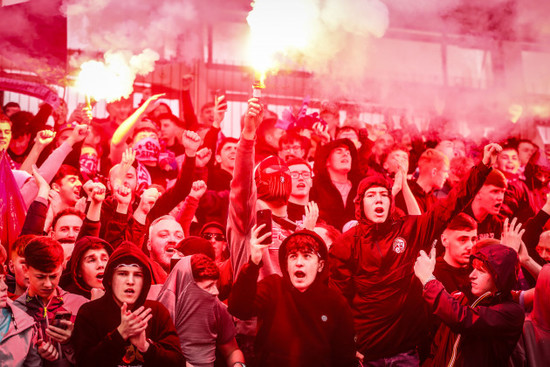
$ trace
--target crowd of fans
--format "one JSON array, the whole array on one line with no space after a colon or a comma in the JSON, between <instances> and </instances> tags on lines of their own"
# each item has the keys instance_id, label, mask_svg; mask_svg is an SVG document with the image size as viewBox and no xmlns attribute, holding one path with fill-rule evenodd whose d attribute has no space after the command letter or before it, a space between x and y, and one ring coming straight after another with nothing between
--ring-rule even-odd
<instances>
[{"instance_id":1,"label":"crowd of fans","mask_svg":"<svg viewBox=\"0 0 550 367\"><path fill-rule=\"evenodd\" d=\"M94 119L89 108L81 105L69 115L64 104L56 110L44 103L36 114L21 110L15 102L6 104L0 117L0 162L3 182L2 227L4 243L0 247L0 365L13 366L447 366L542 366L550 362L550 257L550 195L550 165L543 150L533 142L514 135L492 142L466 140L447 128L422 131L402 120L398 128L390 121L366 126L351 112L342 124L337 103L322 103L319 113L308 113L306 104L278 116L256 98L249 99L239 139L223 136L220 127L228 107L223 96L203 106L196 117L187 85L182 95L183 115L180 119L154 94L135 108L127 98L107 104L108 118ZM51 115L55 121L54 127L45 124Z\"/></svg>"}]
</instances>

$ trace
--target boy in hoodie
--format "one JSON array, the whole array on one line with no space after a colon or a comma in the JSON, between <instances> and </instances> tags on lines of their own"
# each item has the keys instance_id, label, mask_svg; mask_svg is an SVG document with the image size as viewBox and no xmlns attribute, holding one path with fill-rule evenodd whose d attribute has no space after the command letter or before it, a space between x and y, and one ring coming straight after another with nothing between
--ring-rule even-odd
<instances>
[{"instance_id":1,"label":"boy in hoodie","mask_svg":"<svg viewBox=\"0 0 550 367\"><path fill-rule=\"evenodd\" d=\"M304 230L293 233L282 242L279 251L279 261L283 276L274 274L265 278L258 283L258 278L262 264L263 250L267 245L260 244L270 233L265 234L258 238L259 232L265 225L253 228L250 244L250 261L242 267L229 299L229 311L235 316L241 319L249 319L257 315L259 327L255 352L260 366L356 366L354 335L351 312L344 298L326 285L327 269L326 264L328 250L322 239L312 231Z\"/></svg>"},{"instance_id":2,"label":"boy in hoodie","mask_svg":"<svg viewBox=\"0 0 550 367\"><path fill-rule=\"evenodd\" d=\"M347 139L339 139L331 142L321 147L316 157L314 166L315 174L310 192L310 200L316 202L319 208L319 218L325 221L339 230L341 230L346 223L354 219L354 206L353 201L356 195L360 178L357 160L357 152L353 143Z\"/></svg>"},{"instance_id":3,"label":"boy in hoodie","mask_svg":"<svg viewBox=\"0 0 550 367\"><path fill-rule=\"evenodd\" d=\"M216 359L216 348L220 351L224 358L227 366L234 366L239 363L244 363L244 357L237 345L233 320L226 307L217 297L219 293L216 285L220 274L217 266L213 259L203 253L197 253L191 256L185 256L175 265L159 293L157 298L169 311L178 331L181 349L188 363L195 367L213 367ZM187 250L193 252L202 250L211 251L213 246L205 240L197 237L195 244L191 244Z\"/></svg>"},{"instance_id":4,"label":"boy in hoodie","mask_svg":"<svg viewBox=\"0 0 550 367\"><path fill-rule=\"evenodd\" d=\"M451 355L442 356L443 348L439 350L434 359L434 365L446 364L457 366L505 366L521 335L525 315L522 307L512 300L511 290L517 285L519 262L517 253L512 249L499 244L494 244L480 249L470 257L473 270L470 275L471 285L471 292L477 299L468 307L449 294L433 274L435 263L435 248L431 252L429 257L422 249L414 267L415 274L423 286L423 296L431 311L445 323L453 333L459 334L454 343Z\"/></svg>"},{"instance_id":5,"label":"boy in hoodie","mask_svg":"<svg viewBox=\"0 0 550 367\"><path fill-rule=\"evenodd\" d=\"M100 297L104 294L104 287L102 282L108 260L113 251L112 246L107 242L97 237L89 236L84 236L75 243L75 247L71 258L68 264L70 267L70 281L65 287L69 292L81 295L89 299L96 299Z\"/></svg>"},{"instance_id":6,"label":"boy in hoodie","mask_svg":"<svg viewBox=\"0 0 550 367\"><path fill-rule=\"evenodd\" d=\"M177 334L168 312L161 303L146 300L152 277L148 259L139 248L129 243L123 243L113 253L107 264L103 281L106 293L103 297L88 303L80 310L77 316L73 338L76 348L76 358L78 366L180 366L183 362Z\"/></svg>"},{"instance_id":7,"label":"boy in hoodie","mask_svg":"<svg viewBox=\"0 0 550 367\"><path fill-rule=\"evenodd\" d=\"M331 275L330 282L332 287L342 292L352 307L354 317L358 351L364 356L364 366L377 365L391 358L395 363L419 364L419 357L416 351L427 333L428 314L421 297L421 285L414 276L413 265L419 250L428 248L450 219L464 208L482 185L490 171L490 166L496 159L500 147L494 143L485 147L483 161L472 170L467 181L462 183L449 196L423 215L396 218L392 210L391 188L386 180L373 176L365 179L360 183L355 201L357 218L359 225L350 230L331 246L329 258Z\"/></svg>"}]
</instances>

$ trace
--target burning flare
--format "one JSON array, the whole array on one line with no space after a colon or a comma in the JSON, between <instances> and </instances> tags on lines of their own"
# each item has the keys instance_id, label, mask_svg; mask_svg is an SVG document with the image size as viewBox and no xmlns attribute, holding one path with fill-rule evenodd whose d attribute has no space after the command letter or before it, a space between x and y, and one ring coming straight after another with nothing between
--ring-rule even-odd
<instances>
[{"instance_id":1,"label":"burning flare","mask_svg":"<svg viewBox=\"0 0 550 367\"><path fill-rule=\"evenodd\" d=\"M378 0L255 0L247 19L250 28L249 51L249 61L257 75L265 77L266 71L274 71L283 66L292 68L298 65L314 72L333 73L326 66L335 58L340 58L339 64L344 73L353 74L349 67L350 55L357 51L357 45L361 46L360 50L364 50L364 45L372 37L380 38L384 35L389 25L389 14L386 5ZM361 61L359 68L364 66ZM350 76L356 80L355 75ZM257 77L257 81L262 79Z\"/></svg>"},{"instance_id":2,"label":"burning flare","mask_svg":"<svg viewBox=\"0 0 550 367\"><path fill-rule=\"evenodd\" d=\"M144 75L153 71L155 61L159 59L159 55L150 49L146 49L139 55L132 55L128 52L106 52L104 56L104 62L92 60L86 62L81 65L81 70L75 84L76 88L87 96L96 100L105 99L108 103L122 98L128 98L133 91L133 84L137 74Z\"/></svg>"},{"instance_id":3,"label":"burning flare","mask_svg":"<svg viewBox=\"0 0 550 367\"><path fill-rule=\"evenodd\" d=\"M252 66L256 72L256 80L262 85L268 70L276 69L280 63L281 59L294 51L301 51L311 43L314 36L315 23L319 15L317 0L257 0L252 3L253 9L246 18L250 28L249 58Z\"/></svg>"}]
</instances>

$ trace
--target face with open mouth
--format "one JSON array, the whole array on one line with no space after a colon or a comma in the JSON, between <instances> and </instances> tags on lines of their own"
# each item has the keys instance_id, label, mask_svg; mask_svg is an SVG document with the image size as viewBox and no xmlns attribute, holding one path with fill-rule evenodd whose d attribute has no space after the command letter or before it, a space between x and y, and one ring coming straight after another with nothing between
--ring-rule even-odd
<instances>
[{"instance_id":1,"label":"face with open mouth","mask_svg":"<svg viewBox=\"0 0 550 367\"><path fill-rule=\"evenodd\" d=\"M70 205L73 206L80 197L80 192L82 185L79 176L69 174L63 177L59 183L55 183L51 186L58 192L60 197L62 201Z\"/></svg>"},{"instance_id":2,"label":"face with open mouth","mask_svg":"<svg viewBox=\"0 0 550 367\"><path fill-rule=\"evenodd\" d=\"M130 308L133 306L139 297L143 287L143 282L144 276L142 268L137 266L118 266L114 272L112 282L112 289L115 300L119 306L126 302Z\"/></svg>"},{"instance_id":3,"label":"face with open mouth","mask_svg":"<svg viewBox=\"0 0 550 367\"><path fill-rule=\"evenodd\" d=\"M290 252L287 259L288 272L292 285L297 289L302 292L306 291L313 283L318 273L322 271L324 265L324 261L319 259L318 255L311 252L304 253L300 252Z\"/></svg>"},{"instance_id":4,"label":"face with open mouth","mask_svg":"<svg viewBox=\"0 0 550 367\"><path fill-rule=\"evenodd\" d=\"M81 262L79 275L87 286L91 288L97 288L104 289L102 282L106 264L107 264L109 257L107 251L103 248L99 248L95 249L90 249L86 251L82 258Z\"/></svg>"},{"instance_id":5,"label":"face with open mouth","mask_svg":"<svg viewBox=\"0 0 550 367\"><path fill-rule=\"evenodd\" d=\"M519 157L517 151L514 149L506 149L501 152L498 157L497 164L498 169L503 172L507 176L512 176L517 174L519 169L520 165Z\"/></svg>"},{"instance_id":6,"label":"face with open mouth","mask_svg":"<svg viewBox=\"0 0 550 367\"><path fill-rule=\"evenodd\" d=\"M169 271L170 265L170 260L176 252L177 245L185 237L181 226L177 221L170 217L167 218L155 223L151 227L151 236L147 245L151 255L151 259L159 264L167 271Z\"/></svg>"},{"instance_id":7,"label":"face with open mouth","mask_svg":"<svg viewBox=\"0 0 550 367\"><path fill-rule=\"evenodd\" d=\"M291 173L292 189L291 193L291 197L304 197L309 195L310 190L312 186L312 173L308 166L304 164L297 164L288 167Z\"/></svg>"},{"instance_id":8,"label":"face with open mouth","mask_svg":"<svg viewBox=\"0 0 550 367\"><path fill-rule=\"evenodd\" d=\"M237 143L228 142L224 144L224 145L216 159L220 165L222 169L232 172L234 167L237 147Z\"/></svg>"},{"instance_id":9,"label":"face with open mouth","mask_svg":"<svg viewBox=\"0 0 550 367\"><path fill-rule=\"evenodd\" d=\"M375 223L381 223L385 222L388 216L390 207L390 200L389 193L387 189L383 187L370 187L365 193L363 200L363 209L366 216L369 220Z\"/></svg>"},{"instance_id":10,"label":"face with open mouth","mask_svg":"<svg viewBox=\"0 0 550 367\"><path fill-rule=\"evenodd\" d=\"M499 187L492 185L484 185L479 191L474 200L478 204L482 211L486 212L492 215L498 215L504 200L505 190L504 188Z\"/></svg>"}]
</instances>

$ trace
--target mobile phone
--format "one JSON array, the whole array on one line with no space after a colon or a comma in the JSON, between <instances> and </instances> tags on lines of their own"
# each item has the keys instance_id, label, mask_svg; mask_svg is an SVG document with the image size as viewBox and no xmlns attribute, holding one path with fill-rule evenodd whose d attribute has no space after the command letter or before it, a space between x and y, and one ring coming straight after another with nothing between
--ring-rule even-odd
<instances>
[{"instance_id":1,"label":"mobile phone","mask_svg":"<svg viewBox=\"0 0 550 367\"><path fill-rule=\"evenodd\" d=\"M258 210L256 216L256 224L258 227L263 224L265 224L265 226L260 232L258 236L259 237L263 236L264 234L272 231L272 213L270 209L265 209L261 210ZM261 243L262 244L271 244L272 242L272 236L267 237L269 238L264 239Z\"/></svg>"},{"instance_id":2,"label":"mobile phone","mask_svg":"<svg viewBox=\"0 0 550 367\"><path fill-rule=\"evenodd\" d=\"M63 323L61 323L61 320L65 320L70 321L72 315L70 312L66 311L61 311L57 313L56 313L54 317L54 319L52 323L52 326L58 327L63 329L67 329L69 327Z\"/></svg>"},{"instance_id":3,"label":"mobile phone","mask_svg":"<svg viewBox=\"0 0 550 367\"><path fill-rule=\"evenodd\" d=\"M226 111L227 109L227 102L225 98L225 91L220 89L218 89L213 92L214 102L214 104L219 106L220 111Z\"/></svg>"}]
</instances>

